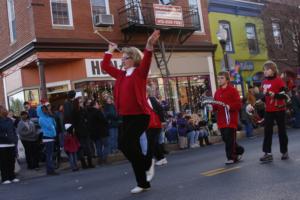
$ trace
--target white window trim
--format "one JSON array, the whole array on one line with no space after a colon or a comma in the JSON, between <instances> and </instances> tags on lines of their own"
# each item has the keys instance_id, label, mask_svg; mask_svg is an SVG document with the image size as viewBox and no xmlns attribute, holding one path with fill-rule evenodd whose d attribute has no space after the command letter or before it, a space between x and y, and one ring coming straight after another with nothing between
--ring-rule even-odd
<instances>
[{"instance_id":1,"label":"white window trim","mask_svg":"<svg viewBox=\"0 0 300 200\"><path fill-rule=\"evenodd\" d=\"M12 23L12 15L11 10L12 8L14 10L14 14L13 12L14 16L15 20L16 20L15 14L14 4L14 0L12 0L12 7L11 9L10 4L11 6L10 2L9 4L10 0L7 0L7 4L8 16L9 27L10 37L10 43L12 44L16 42L16 38L14 38Z\"/></svg>"},{"instance_id":2,"label":"white window trim","mask_svg":"<svg viewBox=\"0 0 300 200\"><path fill-rule=\"evenodd\" d=\"M95 26L93 16L94 18L93 13L92 5L93 7L92 2L92 0L90 0L90 3L91 15L93 26L94 28ZM106 14L110 14L109 0L105 0L106 12Z\"/></svg>"},{"instance_id":3,"label":"white window trim","mask_svg":"<svg viewBox=\"0 0 300 200\"><path fill-rule=\"evenodd\" d=\"M201 0L197 0L198 12L200 20L200 22L201 30L199 31L195 31L195 33L196 33L200 34L198 33L204 34L205 32L205 30L203 18L202 5Z\"/></svg>"},{"instance_id":4,"label":"white window trim","mask_svg":"<svg viewBox=\"0 0 300 200\"><path fill-rule=\"evenodd\" d=\"M51 10L50 8L52 26L69 27L73 27L73 18L72 9L71 0L67 0L68 10L68 15L70 23L69 25L58 24L54 24L53 21L52 6L52 0L50 0L50 6Z\"/></svg>"}]
</instances>

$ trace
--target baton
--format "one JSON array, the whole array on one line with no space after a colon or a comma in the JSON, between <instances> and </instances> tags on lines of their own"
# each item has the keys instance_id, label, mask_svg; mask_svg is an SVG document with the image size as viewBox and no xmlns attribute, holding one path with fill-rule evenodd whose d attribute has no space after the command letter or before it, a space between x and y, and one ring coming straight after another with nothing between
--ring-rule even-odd
<instances>
[{"instance_id":1,"label":"baton","mask_svg":"<svg viewBox=\"0 0 300 200\"><path fill-rule=\"evenodd\" d=\"M101 37L101 38L109 44L113 44L114 43L109 40L104 36L97 31L99 30L95 30L94 33ZM117 51L122 52L119 48L116 48Z\"/></svg>"}]
</instances>

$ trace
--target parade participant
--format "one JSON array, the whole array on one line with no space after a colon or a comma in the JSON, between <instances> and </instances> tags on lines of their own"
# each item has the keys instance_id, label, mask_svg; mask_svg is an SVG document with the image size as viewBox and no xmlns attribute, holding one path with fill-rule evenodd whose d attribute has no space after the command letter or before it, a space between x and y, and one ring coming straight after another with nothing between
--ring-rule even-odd
<instances>
[{"instance_id":1,"label":"parade participant","mask_svg":"<svg viewBox=\"0 0 300 200\"><path fill-rule=\"evenodd\" d=\"M285 118L286 104L285 100L287 97L285 92L286 90L285 85L282 79L278 75L278 71L277 66L273 61L268 61L263 65L265 79L262 83L262 86L266 108L265 117L264 135L263 148L264 155L260 159L261 162L266 162L273 161L272 151L271 150L273 130L274 120L278 127L278 132L280 147L280 151L282 154L281 160L286 160L289 158L288 153L288 139L286 131L285 122Z\"/></svg>"},{"instance_id":2,"label":"parade participant","mask_svg":"<svg viewBox=\"0 0 300 200\"><path fill-rule=\"evenodd\" d=\"M152 159L152 164L150 169L151 171L152 176L147 176L147 180L149 181L151 180L153 175L154 175L154 163L155 159L157 160L156 165L162 165L167 164L167 160L164 155L164 151L163 150L162 145L159 144L160 135L162 130L162 123L165 122L165 119L162 106L160 104L156 98L151 93L151 88L147 86L147 91L148 103L151 108L150 120L148 128L146 132L149 145L149 147L148 151Z\"/></svg>"},{"instance_id":3,"label":"parade participant","mask_svg":"<svg viewBox=\"0 0 300 200\"><path fill-rule=\"evenodd\" d=\"M219 72L217 77L219 88L216 92L214 96L214 100L224 103L224 106L216 104L213 104L213 108L217 113L217 124L222 136L222 138L225 144L225 148L227 160L224 164L231 164L235 163L240 160L242 155L244 151L243 147L239 146L236 142L236 130L238 126L238 118L239 112L241 108L241 100L238 92L230 83L230 76L228 72Z\"/></svg>"},{"instance_id":4,"label":"parade participant","mask_svg":"<svg viewBox=\"0 0 300 200\"><path fill-rule=\"evenodd\" d=\"M148 156L143 154L140 145L140 137L147 128L149 123L149 106L146 97L146 85L148 73L150 68L153 48L153 46L159 38L160 34L160 30L155 30L147 41L146 48L143 57L137 48L133 47L127 47L122 49L122 60L125 71L118 69L111 64L112 53L118 48L116 44L112 43L109 43L109 49L105 54L104 58L101 64L101 68L116 79L114 91L114 95L115 105L119 115L122 116L123 123L122 126L122 130L119 136L119 147L126 157L131 162L137 183L137 186L131 190L131 193L139 193L150 189L150 184L146 177L146 171L151 167L151 158Z\"/></svg>"}]
</instances>

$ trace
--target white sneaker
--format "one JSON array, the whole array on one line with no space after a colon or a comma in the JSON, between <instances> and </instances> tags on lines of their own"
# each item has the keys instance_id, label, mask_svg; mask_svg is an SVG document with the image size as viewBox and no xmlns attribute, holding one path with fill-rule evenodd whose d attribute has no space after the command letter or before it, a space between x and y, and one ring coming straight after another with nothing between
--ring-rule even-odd
<instances>
[{"instance_id":1,"label":"white sneaker","mask_svg":"<svg viewBox=\"0 0 300 200\"><path fill-rule=\"evenodd\" d=\"M244 155L240 154L242 155L237 155L237 161L241 161L242 160L242 156Z\"/></svg>"},{"instance_id":2,"label":"white sneaker","mask_svg":"<svg viewBox=\"0 0 300 200\"><path fill-rule=\"evenodd\" d=\"M234 164L235 163L234 160L228 160L224 163L227 165Z\"/></svg>"},{"instance_id":3,"label":"white sneaker","mask_svg":"<svg viewBox=\"0 0 300 200\"><path fill-rule=\"evenodd\" d=\"M9 180L7 180L1 183L5 185L6 184L10 184L12 182Z\"/></svg>"},{"instance_id":4,"label":"white sneaker","mask_svg":"<svg viewBox=\"0 0 300 200\"><path fill-rule=\"evenodd\" d=\"M150 188L142 188L138 186L137 186L131 190L132 195L133 194L137 194L140 193L144 191L150 190Z\"/></svg>"},{"instance_id":5,"label":"white sneaker","mask_svg":"<svg viewBox=\"0 0 300 200\"><path fill-rule=\"evenodd\" d=\"M147 172L146 170L146 175L147 177L146 178L149 183L152 179L153 179L155 171L154 167L155 165L155 161L156 160L152 159L152 163L150 168Z\"/></svg>"},{"instance_id":6,"label":"white sneaker","mask_svg":"<svg viewBox=\"0 0 300 200\"><path fill-rule=\"evenodd\" d=\"M20 181L20 180L16 178L11 181L14 183L16 183Z\"/></svg>"},{"instance_id":7,"label":"white sneaker","mask_svg":"<svg viewBox=\"0 0 300 200\"><path fill-rule=\"evenodd\" d=\"M166 158L164 158L156 162L156 165L159 166L167 164L168 162Z\"/></svg>"}]
</instances>

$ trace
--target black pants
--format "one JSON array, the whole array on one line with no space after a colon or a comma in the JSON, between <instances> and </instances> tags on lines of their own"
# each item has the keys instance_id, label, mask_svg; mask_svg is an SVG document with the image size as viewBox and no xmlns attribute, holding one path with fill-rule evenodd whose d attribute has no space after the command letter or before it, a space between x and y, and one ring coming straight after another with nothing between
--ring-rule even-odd
<instances>
[{"instance_id":1,"label":"black pants","mask_svg":"<svg viewBox=\"0 0 300 200\"><path fill-rule=\"evenodd\" d=\"M236 139L236 129L232 128L221 128L220 131L221 131L222 139L223 140L225 144L225 148L226 156L228 160L232 160L236 161L237 159L237 155L242 155L244 152L244 148L241 146L237 144Z\"/></svg>"},{"instance_id":2,"label":"black pants","mask_svg":"<svg viewBox=\"0 0 300 200\"><path fill-rule=\"evenodd\" d=\"M148 155L143 155L140 144L140 137L146 130L148 126L149 122L149 115L128 115L123 117L122 131L119 136L119 148L130 162L134 171L138 187L146 188L150 187L150 183L146 179L146 171L150 168L151 164L151 157Z\"/></svg>"},{"instance_id":3,"label":"black pants","mask_svg":"<svg viewBox=\"0 0 300 200\"><path fill-rule=\"evenodd\" d=\"M25 153L27 165L28 169L32 169L40 167L39 166L39 151L40 147L39 146L39 142L37 141L26 141L22 140L22 143L25 149Z\"/></svg>"},{"instance_id":4,"label":"black pants","mask_svg":"<svg viewBox=\"0 0 300 200\"><path fill-rule=\"evenodd\" d=\"M278 111L276 112L266 112L265 115L264 137L263 146L263 152L267 153L271 153L272 139L273 131L274 121L276 121L278 128L278 134L280 146L280 152L283 154L287 152L288 152L288 139L286 131L285 122L285 111Z\"/></svg>"},{"instance_id":5,"label":"black pants","mask_svg":"<svg viewBox=\"0 0 300 200\"><path fill-rule=\"evenodd\" d=\"M5 148L0 148L0 164L1 176L2 182L6 181L7 180L13 180L15 177L14 168L15 170L15 158L16 156L15 151L15 147L3 147Z\"/></svg>"},{"instance_id":6,"label":"black pants","mask_svg":"<svg viewBox=\"0 0 300 200\"><path fill-rule=\"evenodd\" d=\"M163 147L160 143L159 145L159 141L161 130L161 128L151 128L146 131L147 135L148 145L148 153L151 157L152 158L156 158L156 160L160 160L164 158L165 158L164 155Z\"/></svg>"}]
</instances>

